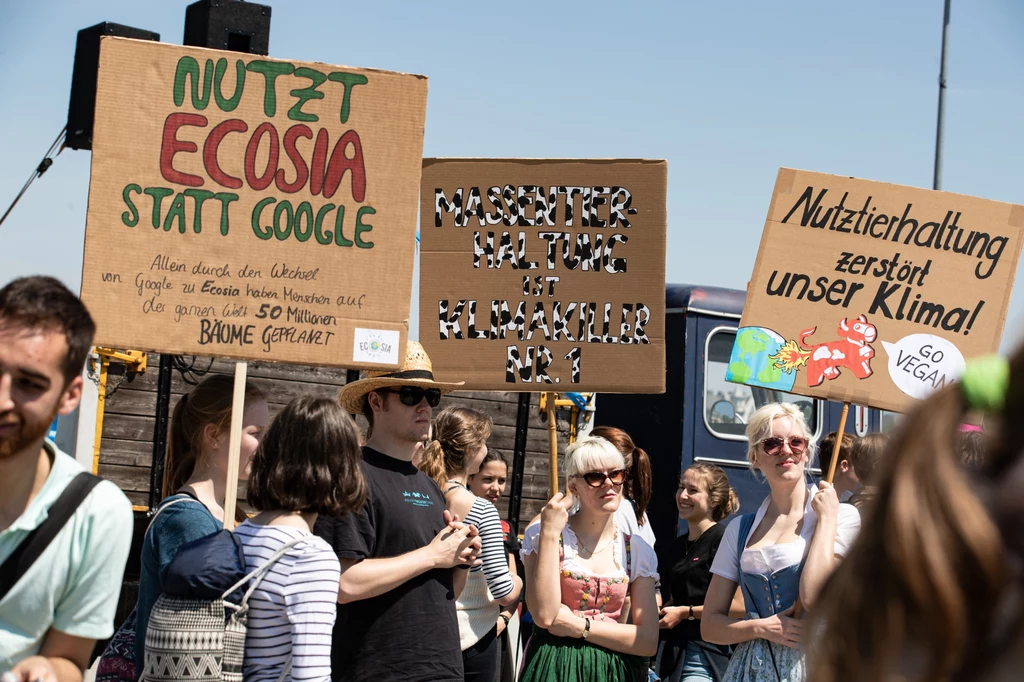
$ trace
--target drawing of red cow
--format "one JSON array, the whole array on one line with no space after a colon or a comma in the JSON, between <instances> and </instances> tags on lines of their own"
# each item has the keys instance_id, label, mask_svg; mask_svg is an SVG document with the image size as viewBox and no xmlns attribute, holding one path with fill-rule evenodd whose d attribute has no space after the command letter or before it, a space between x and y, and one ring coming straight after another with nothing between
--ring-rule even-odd
<instances>
[{"instance_id":1,"label":"drawing of red cow","mask_svg":"<svg viewBox=\"0 0 1024 682\"><path fill-rule=\"evenodd\" d=\"M772 358L776 360L775 366L788 373L806 365L807 385L811 387L819 386L826 380L832 380L839 377L841 368L849 369L858 380L872 376L871 360L874 356L874 350L870 345L877 337L877 328L868 322L866 316L861 314L850 325L846 317L840 321L837 332L841 339L805 347L806 339L816 332L816 327L801 331L799 343L791 340Z\"/></svg>"},{"instance_id":2,"label":"drawing of red cow","mask_svg":"<svg viewBox=\"0 0 1024 682\"><path fill-rule=\"evenodd\" d=\"M847 368L859 379L865 379L872 375L870 363L875 351L870 345L877 337L877 330L862 313L850 326L846 318L840 321L837 332L842 339L813 345L809 348L810 354L807 364L807 386L814 387L822 384L825 379L830 380L840 377L840 368ZM802 346L806 343L806 338L815 333L816 328L811 328L800 333L800 342Z\"/></svg>"}]
</instances>

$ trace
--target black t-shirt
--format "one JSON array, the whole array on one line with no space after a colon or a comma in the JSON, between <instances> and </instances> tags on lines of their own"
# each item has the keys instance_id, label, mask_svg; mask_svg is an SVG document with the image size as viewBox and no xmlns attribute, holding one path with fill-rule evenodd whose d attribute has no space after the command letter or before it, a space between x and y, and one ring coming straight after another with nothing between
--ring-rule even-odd
<instances>
[{"instance_id":1,"label":"black t-shirt","mask_svg":"<svg viewBox=\"0 0 1024 682\"><path fill-rule=\"evenodd\" d=\"M690 544L685 533L675 539L668 554L670 570L670 591L673 606L697 606L703 604L712 576L710 569L725 531L723 524L716 524L707 530L695 541ZM700 640L700 620L684 620L670 631L672 638L678 640Z\"/></svg>"},{"instance_id":2,"label":"black t-shirt","mask_svg":"<svg viewBox=\"0 0 1024 682\"><path fill-rule=\"evenodd\" d=\"M415 577L391 591L375 597L338 606L332 649L332 677L335 682L398 680L413 682L462 682L464 675L451 569L435 569ZM356 560L395 557L426 546L443 528L444 496L435 482L409 462L397 460L364 446L362 468L370 492L362 512L334 518L321 516L313 531L331 544L339 558Z\"/></svg>"}]
</instances>

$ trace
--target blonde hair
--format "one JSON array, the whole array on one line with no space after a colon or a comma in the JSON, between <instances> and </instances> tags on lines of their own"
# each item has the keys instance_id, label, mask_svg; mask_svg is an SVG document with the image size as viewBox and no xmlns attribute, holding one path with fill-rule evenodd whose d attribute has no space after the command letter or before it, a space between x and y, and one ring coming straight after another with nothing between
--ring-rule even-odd
<instances>
[{"instance_id":1,"label":"blonde hair","mask_svg":"<svg viewBox=\"0 0 1024 682\"><path fill-rule=\"evenodd\" d=\"M433 439L425 447L419 461L418 468L432 478L443 490L449 477L466 472L467 459L485 445L492 432L493 422L491 418L483 413L469 408L450 407L441 411L435 419L433 426Z\"/></svg>"},{"instance_id":2,"label":"blonde hair","mask_svg":"<svg viewBox=\"0 0 1024 682\"><path fill-rule=\"evenodd\" d=\"M564 464L566 488L570 479L581 475L585 473L607 467L625 469L625 460L621 452L609 441L601 437L590 436L579 439L566 449Z\"/></svg>"},{"instance_id":3,"label":"blonde hair","mask_svg":"<svg viewBox=\"0 0 1024 682\"><path fill-rule=\"evenodd\" d=\"M776 403L765 404L752 415L746 429L746 436L748 440L747 460L751 470L755 470L755 454L762 440L771 436L773 422L777 419L790 417L800 434L807 440L808 444L806 453L808 467L813 463L816 453L816 445L813 441L802 410L796 405L792 403Z\"/></svg>"}]
</instances>

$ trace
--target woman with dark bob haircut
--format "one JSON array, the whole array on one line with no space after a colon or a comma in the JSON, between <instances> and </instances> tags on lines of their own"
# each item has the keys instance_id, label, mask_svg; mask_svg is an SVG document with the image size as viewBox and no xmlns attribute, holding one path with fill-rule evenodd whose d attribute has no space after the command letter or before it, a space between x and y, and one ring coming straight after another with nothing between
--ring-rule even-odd
<instances>
[{"instance_id":1,"label":"woman with dark bob haircut","mask_svg":"<svg viewBox=\"0 0 1024 682\"><path fill-rule=\"evenodd\" d=\"M244 546L247 572L254 570L280 555L250 598L243 673L245 681L285 678L328 682L332 676L330 655L340 576L340 564L331 546L311 531L319 514L340 515L361 509L368 490L360 468L361 455L355 423L335 400L301 396L287 405L272 422L252 461L247 501L259 513L236 528L235 532Z\"/></svg>"}]
</instances>

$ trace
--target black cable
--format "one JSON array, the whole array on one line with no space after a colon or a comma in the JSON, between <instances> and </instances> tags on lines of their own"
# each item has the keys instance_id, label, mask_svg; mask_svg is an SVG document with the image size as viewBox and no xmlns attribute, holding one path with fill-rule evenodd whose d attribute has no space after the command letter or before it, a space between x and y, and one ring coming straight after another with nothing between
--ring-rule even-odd
<instances>
[{"instance_id":1,"label":"black cable","mask_svg":"<svg viewBox=\"0 0 1024 682\"><path fill-rule=\"evenodd\" d=\"M54 150L57 156L63 151L67 127L65 126L54 141L50 146L41 162L37 166L3 215L0 219L1 226L18 202L27 191L35 179L42 176L50 167L53 163Z\"/></svg>"},{"instance_id":2,"label":"black cable","mask_svg":"<svg viewBox=\"0 0 1024 682\"><path fill-rule=\"evenodd\" d=\"M184 381L188 384L194 386L200 382L202 377L209 373L214 362L214 358L211 357L209 363L205 369L197 369L196 364L199 356L187 356L191 358L188 362L184 356L174 355L172 358L173 367L180 373Z\"/></svg>"}]
</instances>

